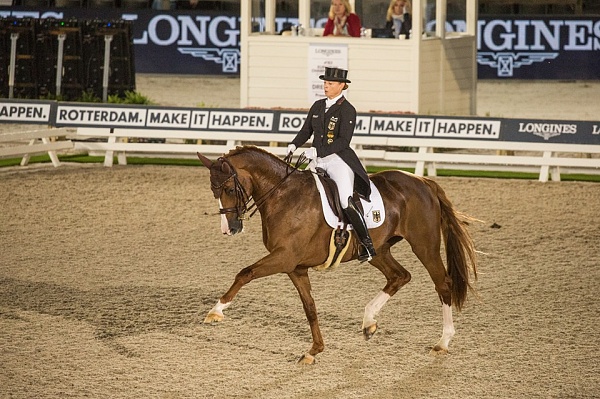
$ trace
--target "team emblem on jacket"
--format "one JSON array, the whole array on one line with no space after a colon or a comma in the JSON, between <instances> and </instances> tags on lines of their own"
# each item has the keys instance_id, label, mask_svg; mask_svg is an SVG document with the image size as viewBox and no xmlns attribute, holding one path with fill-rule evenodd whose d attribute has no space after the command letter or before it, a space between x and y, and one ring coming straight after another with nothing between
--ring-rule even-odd
<instances>
[{"instance_id":1,"label":"team emblem on jacket","mask_svg":"<svg viewBox=\"0 0 600 399\"><path fill-rule=\"evenodd\" d=\"M334 133L334 131L338 118L332 116L329 121L328 126L327 139L328 137L327 143L329 144L333 143Z\"/></svg>"},{"instance_id":2,"label":"team emblem on jacket","mask_svg":"<svg viewBox=\"0 0 600 399\"><path fill-rule=\"evenodd\" d=\"M330 119L328 126L328 130L334 130L337 122L338 120L338 118L332 116Z\"/></svg>"}]
</instances>

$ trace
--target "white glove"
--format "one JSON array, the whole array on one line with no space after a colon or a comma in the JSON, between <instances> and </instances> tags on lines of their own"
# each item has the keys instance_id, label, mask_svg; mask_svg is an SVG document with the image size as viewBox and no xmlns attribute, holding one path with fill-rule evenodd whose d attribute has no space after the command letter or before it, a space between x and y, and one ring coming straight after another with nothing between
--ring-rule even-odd
<instances>
[{"instance_id":1,"label":"white glove","mask_svg":"<svg viewBox=\"0 0 600 399\"><path fill-rule=\"evenodd\" d=\"M296 150L296 146L293 144L289 144L287 148L287 154L292 153Z\"/></svg>"},{"instance_id":2,"label":"white glove","mask_svg":"<svg viewBox=\"0 0 600 399\"><path fill-rule=\"evenodd\" d=\"M310 148L304 151L304 155L310 160L315 160L317 157L317 152L315 147L310 147Z\"/></svg>"}]
</instances>

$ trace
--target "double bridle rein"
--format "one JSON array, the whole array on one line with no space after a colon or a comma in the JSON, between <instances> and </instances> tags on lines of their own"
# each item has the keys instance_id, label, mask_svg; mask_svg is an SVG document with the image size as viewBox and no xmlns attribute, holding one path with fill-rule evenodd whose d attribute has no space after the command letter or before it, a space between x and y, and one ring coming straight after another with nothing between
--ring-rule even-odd
<instances>
[{"instance_id":1,"label":"double bridle rein","mask_svg":"<svg viewBox=\"0 0 600 399\"><path fill-rule=\"evenodd\" d=\"M295 165L291 166L291 153L283 159L286 164L286 175L275 185L261 197L256 199L249 195L244 187L239 181L237 172L235 168L227 158L221 157L217 159L217 162L226 163L230 169L231 173L228 177L219 184L214 184L211 178L211 189L217 198L220 198L224 185L229 181L233 179L236 199L236 206L228 208L220 208L219 214L236 213L239 220L247 220L253 216L270 196L284 183L291 174L298 170L300 166L306 161L306 157L302 153L299 157ZM248 212L251 212L249 216L245 217Z\"/></svg>"}]
</instances>

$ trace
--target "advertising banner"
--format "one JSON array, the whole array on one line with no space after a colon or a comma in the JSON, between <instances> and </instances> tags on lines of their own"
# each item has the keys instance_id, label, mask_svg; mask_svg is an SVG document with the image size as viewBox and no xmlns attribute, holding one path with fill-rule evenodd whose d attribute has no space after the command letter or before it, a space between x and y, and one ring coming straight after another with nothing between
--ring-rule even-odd
<instances>
[{"instance_id":1,"label":"advertising banner","mask_svg":"<svg viewBox=\"0 0 600 399\"><path fill-rule=\"evenodd\" d=\"M478 77L482 79L514 78L519 79L600 79L600 17L530 18L512 17L499 19L486 18L478 20L478 50L477 54L478 70Z\"/></svg>"},{"instance_id":2,"label":"advertising banner","mask_svg":"<svg viewBox=\"0 0 600 399\"><path fill-rule=\"evenodd\" d=\"M239 75L240 49L240 15L224 11L215 12L186 10L175 11L68 8L48 10L22 9L15 7L0 7L0 17L54 18L61 19L121 19L133 21L133 41L135 53L135 67L137 73L151 73L213 75ZM600 16L577 17L573 16L550 17L542 16L529 17L517 16L496 17L482 16L478 22L477 52L478 74L479 79L572 79L593 80L600 79ZM446 32L465 31L465 20L453 20L446 23ZM278 31L287 23L297 23L297 18L277 17L275 23ZM427 23L427 30L435 30L435 21ZM320 27L325 21L320 20L313 23Z\"/></svg>"},{"instance_id":3,"label":"advertising banner","mask_svg":"<svg viewBox=\"0 0 600 399\"><path fill-rule=\"evenodd\" d=\"M178 130L188 129L233 132L264 133L267 141L269 134L282 133L297 133L306 118L306 112L270 110L211 109L105 104L75 104L66 102L6 100L0 104L0 122L37 123L60 127L97 127ZM600 122L584 121L543 120L415 115L401 115L370 113L360 113L357 118L355 135L372 136L466 140L477 140L600 145Z\"/></svg>"},{"instance_id":4,"label":"advertising banner","mask_svg":"<svg viewBox=\"0 0 600 399\"><path fill-rule=\"evenodd\" d=\"M348 69L348 49L347 45L336 45L325 43L320 44L310 44L308 51L308 80L310 83L308 91L308 102L311 103L323 98L323 81L317 77L324 74L326 67L335 67Z\"/></svg>"}]
</instances>

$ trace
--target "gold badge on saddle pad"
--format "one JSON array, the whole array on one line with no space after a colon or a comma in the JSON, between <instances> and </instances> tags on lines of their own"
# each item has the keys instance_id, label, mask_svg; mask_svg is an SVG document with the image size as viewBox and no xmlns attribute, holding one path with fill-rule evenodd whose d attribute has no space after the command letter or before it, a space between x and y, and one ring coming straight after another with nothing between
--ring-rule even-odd
<instances>
[{"instance_id":1,"label":"gold badge on saddle pad","mask_svg":"<svg viewBox=\"0 0 600 399\"><path fill-rule=\"evenodd\" d=\"M373 210L372 213L373 220L376 224L377 223L381 222L381 212L378 210Z\"/></svg>"}]
</instances>

